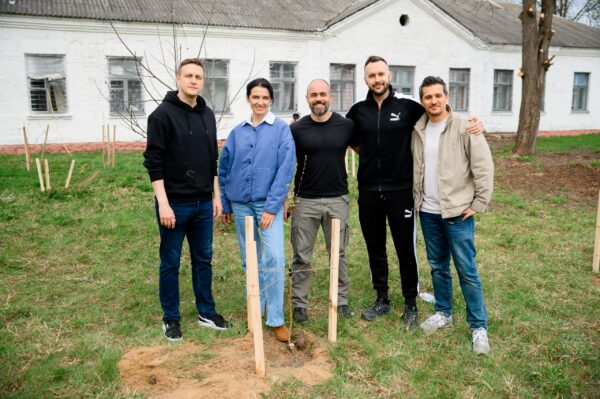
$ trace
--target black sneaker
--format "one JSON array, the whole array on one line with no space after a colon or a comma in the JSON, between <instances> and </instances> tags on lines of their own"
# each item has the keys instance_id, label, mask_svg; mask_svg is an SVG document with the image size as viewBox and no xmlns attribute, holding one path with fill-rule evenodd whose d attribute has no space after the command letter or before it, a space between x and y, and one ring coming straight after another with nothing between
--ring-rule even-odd
<instances>
[{"instance_id":1,"label":"black sneaker","mask_svg":"<svg viewBox=\"0 0 600 399\"><path fill-rule=\"evenodd\" d=\"M213 329L222 331L227 329L231 324L223 318L220 314L216 313L215 315L209 316L203 316L199 315L198 322L200 326Z\"/></svg>"},{"instance_id":2,"label":"black sneaker","mask_svg":"<svg viewBox=\"0 0 600 399\"><path fill-rule=\"evenodd\" d=\"M298 323L303 323L308 322L309 318L307 314L306 308L294 307L293 310L293 320Z\"/></svg>"},{"instance_id":3,"label":"black sneaker","mask_svg":"<svg viewBox=\"0 0 600 399\"><path fill-rule=\"evenodd\" d=\"M389 312L390 310L390 304L388 300L382 298L378 298L374 304L369 308L362 312L362 317L366 320L371 321L379 316Z\"/></svg>"},{"instance_id":4,"label":"black sneaker","mask_svg":"<svg viewBox=\"0 0 600 399\"><path fill-rule=\"evenodd\" d=\"M173 342L177 342L183 339L182 335L179 321L175 320L168 320L163 322L162 330L164 334L168 341Z\"/></svg>"},{"instance_id":5,"label":"black sneaker","mask_svg":"<svg viewBox=\"0 0 600 399\"><path fill-rule=\"evenodd\" d=\"M403 314L400 319L403 319L405 328L408 330L411 330L418 326L418 311L416 306L411 306L405 305Z\"/></svg>"},{"instance_id":6,"label":"black sneaker","mask_svg":"<svg viewBox=\"0 0 600 399\"><path fill-rule=\"evenodd\" d=\"M348 305L340 305L337 307L337 311L340 316L347 319L352 317L353 315L352 311L349 307Z\"/></svg>"}]
</instances>

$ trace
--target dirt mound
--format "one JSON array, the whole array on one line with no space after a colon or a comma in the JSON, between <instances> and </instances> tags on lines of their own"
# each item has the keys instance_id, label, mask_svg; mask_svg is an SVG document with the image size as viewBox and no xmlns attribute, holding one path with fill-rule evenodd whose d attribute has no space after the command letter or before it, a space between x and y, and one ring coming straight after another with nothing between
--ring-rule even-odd
<instances>
[{"instance_id":1,"label":"dirt mound","mask_svg":"<svg viewBox=\"0 0 600 399\"><path fill-rule=\"evenodd\" d=\"M330 359L325 345L310 335L306 335L308 346L302 351L290 351L285 344L277 342L271 334L265 333L264 345L267 368L267 377L260 377L255 374L253 339L251 334L236 339L225 339L208 347L186 342L181 344L136 348L126 353L117 366L125 384L127 394L140 392L152 398L241 398L257 398L261 392L269 392L271 384L294 378L308 385L315 385L331 378L334 366Z\"/></svg>"}]
</instances>

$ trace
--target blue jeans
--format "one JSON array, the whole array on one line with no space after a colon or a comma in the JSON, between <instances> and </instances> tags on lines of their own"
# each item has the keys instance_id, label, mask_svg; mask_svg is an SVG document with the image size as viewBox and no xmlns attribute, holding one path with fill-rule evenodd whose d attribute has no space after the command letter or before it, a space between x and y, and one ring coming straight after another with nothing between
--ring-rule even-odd
<instances>
[{"instance_id":1,"label":"blue jeans","mask_svg":"<svg viewBox=\"0 0 600 399\"><path fill-rule=\"evenodd\" d=\"M169 203L176 217L176 224L174 229L168 229L161 225L158 210L158 203L155 204L157 217L159 221L160 247L159 297L163 312L163 320L180 320L179 306L180 302L179 287L179 273L181 253L184 238L187 237L190 251L192 279L192 284L195 296L196 307L199 314L205 317L217 314L212 293L212 264L213 216L212 200L183 203Z\"/></svg>"},{"instance_id":2,"label":"blue jeans","mask_svg":"<svg viewBox=\"0 0 600 399\"><path fill-rule=\"evenodd\" d=\"M284 247L283 208L277 213L271 227L265 230L260 230L259 223L263 214L264 201L246 203L232 202L232 206L235 222L235 226L241 254L242 268L246 271L245 246L245 216L252 216L254 220L254 239L257 245L257 254L259 273L260 301L261 312L264 312L266 303L267 326L276 327L284 325L283 307L285 258Z\"/></svg>"},{"instance_id":3,"label":"blue jeans","mask_svg":"<svg viewBox=\"0 0 600 399\"><path fill-rule=\"evenodd\" d=\"M447 316L452 315L452 278L450 268L450 257L451 255L458 275L461 288L466 304L467 311L466 318L471 328L487 327L487 313L483 298L482 285L478 273L475 260L476 252L474 244L474 217L469 217L466 221L461 221L462 215L454 218L442 219L441 215L419 212L428 261L431 267L431 273L435 299L435 310Z\"/></svg>"}]
</instances>

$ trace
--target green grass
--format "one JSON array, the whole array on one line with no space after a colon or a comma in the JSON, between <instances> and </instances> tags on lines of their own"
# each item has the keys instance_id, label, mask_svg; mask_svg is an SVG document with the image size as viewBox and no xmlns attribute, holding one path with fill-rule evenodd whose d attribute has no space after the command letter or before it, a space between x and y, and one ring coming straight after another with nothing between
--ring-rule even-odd
<instances>
[{"instance_id":1,"label":"green grass","mask_svg":"<svg viewBox=\"0 0 600 399\"><path fill-rule=\"evenodd\" d=\"M397 262L389 240L392 312L374 323L362 322L357 315L374 300L365 248L357 218L356 182L351 178L351 236L348 251L348 266L352 282L350 302L357 316L338 325L338 343L329 347L336 366L333 379L315 387L306 387L297 381L278 383L266 397L279 398L452 397L494 398L517 397L597 397L600 391L599 324L600 295L591 274L596 209L581 207L564 211L565 199L557 196L533 200L497 187L489 213L477 216L478 262L489 314L492 352L488 358L472 356L464 303L455 278L455 327L433 335L402 331L399 319L402 308ZM40 193L36 175L25 171L23 157L0 156L0 323L0 398L87 397L113 398L122 396L122 384L116 364L129 348L165 343L160 330L161 313L157 295L158 239L151 188L141 162L141 154L119 154L115 169L102 169L100 153L78 154L72 189L62 189L70 161L66 155L49 154L54 191ZM188 266L181 269L182 327L187 341L210 346L212 342L245 334L244 280L239 265L239 253L233 229L219 224L215 233L214 264L214 292L219 311L234 323L234 328L222 335L194 327L195 313ZM326 340L328 279L326 250L321 236L314 251L317 271L311 288L308 330ZM567 151L572 144L597 151L600 146L591 136L539 139L539 151ZM418 246L422 290L431 292L431 282L420 236ZM419 301L421 320L433 312L432 306ZM181 264L189 264L187 250Z\"/></svg>"},{"instance_id":2,"label":"green grass","mask_svg":"<svg viewBox=\"0 0 600 399\"><path fill-rule=\"evenodd\" d=\"M536 144L536 150L539 152L554 152L565 153L575 149L582 149L591 150L596 152L600 152L600 134L585 134L587 135L569 136L543 137L537 139Z\"/></svg>"}]
</instances>

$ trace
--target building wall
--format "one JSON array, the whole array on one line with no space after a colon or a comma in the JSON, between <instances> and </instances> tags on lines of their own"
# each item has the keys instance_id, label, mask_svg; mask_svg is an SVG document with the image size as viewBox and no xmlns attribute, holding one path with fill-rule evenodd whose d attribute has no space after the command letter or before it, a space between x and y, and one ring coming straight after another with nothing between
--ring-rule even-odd
<instances>
[{"instance_id":1,"label":"building wall","mask_svg":"<svg viewBox=\"0 0 600 399\"><path fill-rule=\"evenodd\" d=\"M415 65L414 93L417 93L419 83L426 75L436 75L448 80L449 68L470 68L469 114L476 114L483 120L488 131L515 131L518 123L521 84L517 72L520 66L520 49L516 46L487 46L422 0L380 2L348 18L323 33L298 33L252 29L210 28L200 57L229 60L229 97L240 90L228 113L220 116L220 137L225 137L232 127L246 117L250 111L245 99L244 85L248 78L269 77L269 61L296 62L296 98L299 113L309 113L304 97L306 85L314 78L329 78L329 63L356 64L355 100L363 99L367 91L362 75L364 61L369 55L376 54L385 57L391 65ZM84 20L7 16L0 16L0 68L3 72L0 88L5 95L0 98L0 115L3 122L0 131L0 144L17 144L22 142L21 126L27 126L31 142L42 143L46 125L50 124L49 142L75 142L100 141L102 123L117 124L117 140L143 140L142 136L131 132L120 118L109 115L106 82L108 71L107 56L130 56L107 22ZM547 76L546 107L541 119L541 130L600 129L600 90L594 90L600 78L600 49L590 50L552 48L551 53L557 55ZM32 115L29 111L29 97L25 68L25 54L65 54L69 111L65 116ZM173 87L174 80L168 68L172 67L172 27L168 25L129 23L118 23L116 27L130 48L149 62L152 70ZM514 70L512 112L492 112L493 69L509 69ZM587 113L571 113L573 72L590 72ZM183 57L196 56L204 33L202 27L181 27L176 45ZM139 118L143 128L147 116L156 106L147 94L146 115ZM166 88L158 84L151 90L155 98L162 99ZM398 23L401 14L409 15L409 23L404 27ZM162 64L163 53L167 67ZM292 115L282 114L288 120Z\"/></svg>"}]
</instances>

